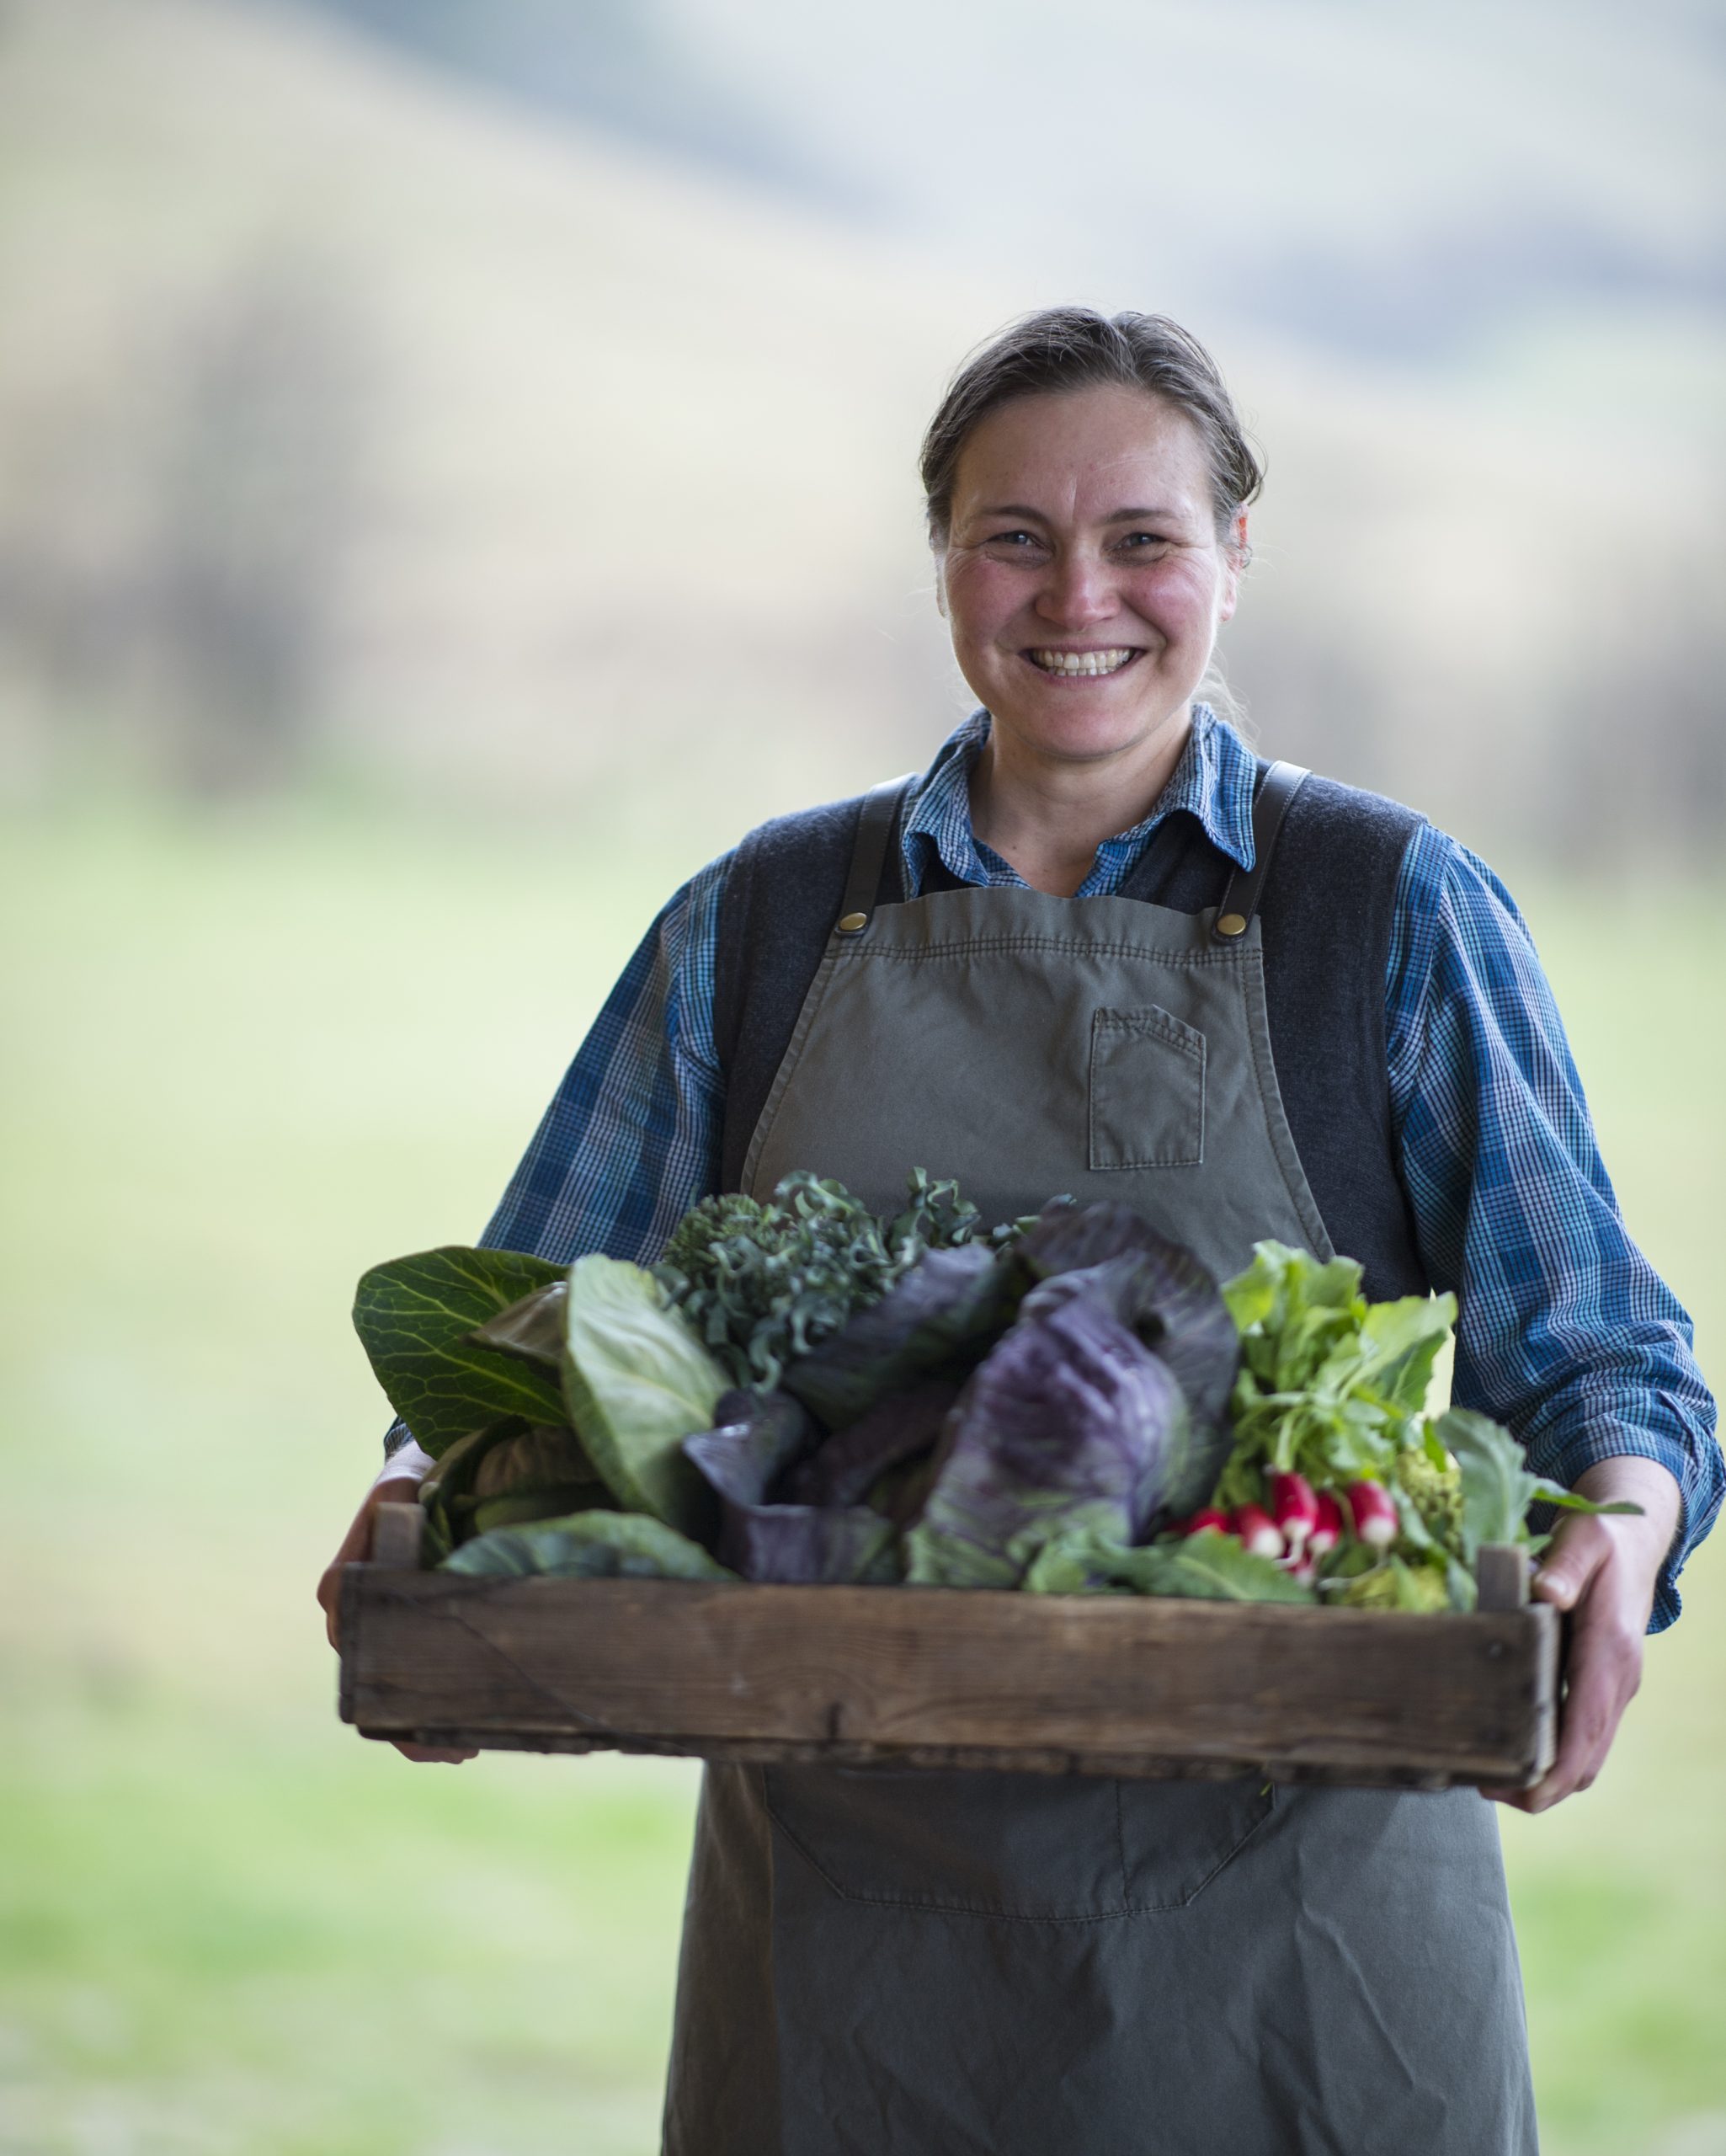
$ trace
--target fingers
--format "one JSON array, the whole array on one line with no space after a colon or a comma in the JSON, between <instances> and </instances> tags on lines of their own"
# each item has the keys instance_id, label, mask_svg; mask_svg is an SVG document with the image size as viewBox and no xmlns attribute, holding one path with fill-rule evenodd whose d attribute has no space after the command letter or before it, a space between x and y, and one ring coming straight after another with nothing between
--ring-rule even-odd
<instances>
[{"instance_id":1,"label":"fingers","mask_svg":"<svg viewBox=\"0 0 1726 2156\"><path fill-rule=\"evenodd\" d=\"M320 1576L316 1592L317 1599L325 1614L327 1636L332 1648L339 1648L338 1627L340 1583L343 1568L349 1563L362 1562L369 1557L376 1507L383 1502L410 1502L418 1494L419 1476L411 1474L384 1477L373 1486L349 1526L333 1560Z\"/></svg>"},{"instance_id":2,"label":"fingers","mask_svg":"<svg viewBox=\"0 0 1726 2156\"><path fill-rule=\"evenodd\" d=\"M1633 1585L1613 1562L1613 1543L1596 1521L1584 1519L1568 1524L1574 1531L1555 1539L1552 1556L1537 1579L1534 1593L1556 1607L1574 1610L1558 1751L1552 1766L1542 1780L1525 1790L1490 1790L1482 1793L1526 1812L1537 1813L1592 1785L1605 1762L1625 1708L1640 1684L1643 1636Z\"/></svg>"},{"instance_id":3,"label":"fingers","mask_svg":"<svg viewBox=\"0 0 1726 2156\"><path fill-rule=\"evenodd\" d=\"M1591 1579L1610 1556L1612 1540L1599 1520L1583 1516L1568 1518L1557 1532L1532 1580L1532 1595L1562 1610L1574 1610L1585 1594Z\"/></svg>"}]
</instances>

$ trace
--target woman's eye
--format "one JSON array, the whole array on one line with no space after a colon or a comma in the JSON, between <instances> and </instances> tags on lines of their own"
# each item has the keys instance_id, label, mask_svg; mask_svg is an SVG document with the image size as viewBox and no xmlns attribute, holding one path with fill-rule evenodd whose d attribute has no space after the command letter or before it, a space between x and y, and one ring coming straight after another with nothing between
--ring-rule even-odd
<instances>
[{"instance_id":1,"label":"woman's eye","mask_svg":"<svg viewBox=\"0 0 1726 2156\"><path fill-rule=\"evenodd\" d=\"M1126 534L1119 543L1125 551L1145 551L1162 548L1169 543L1162 535L1148 531L1135 531Z\"/></svg>"},{"instance_id":2,"label":"woman's eye","mask_svg":"<svg viewBox=\"0 0 1726 2156\"><path fill-rule=\"evenodd\" d=\"M1020 530L994 534L987 543L1012 550L1022 551L1039 547L1041 542L1036 535Z\"/></svg>"}]
</instances>

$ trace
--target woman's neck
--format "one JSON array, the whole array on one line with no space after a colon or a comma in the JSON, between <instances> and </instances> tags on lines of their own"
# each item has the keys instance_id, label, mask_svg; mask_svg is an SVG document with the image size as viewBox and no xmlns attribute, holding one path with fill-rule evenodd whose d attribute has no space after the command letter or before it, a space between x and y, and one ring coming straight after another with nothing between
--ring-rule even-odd
<instances>
[{"instance_id":1,"label":"woman's neck","mask_svg":"<svg viewBox=\"0 0 1726 2156\"><path fill-rule=\"evenodd\" d=\"M1150 813L1174 774L1191 733L1191 714L1184 714L1181 724L1129 760L1076 764L1028 755L994 726L971 772L969 791L973 835L1009 863L1031 888L1052 895L1071 897L1090 873L1099 846L1141 821Z\"/></svg>"}]
</instances>

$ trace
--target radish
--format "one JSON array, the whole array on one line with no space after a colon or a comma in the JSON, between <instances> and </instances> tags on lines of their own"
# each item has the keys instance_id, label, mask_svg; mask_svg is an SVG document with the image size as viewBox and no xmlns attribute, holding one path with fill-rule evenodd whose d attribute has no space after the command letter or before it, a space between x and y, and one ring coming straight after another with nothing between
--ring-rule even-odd
<instances>
[{"instance_id":1,"label":"radish","mask_svg":"<svg viewBox=\"0 0 1726 2156\"><path fill-rule=\"evenodd\" d=\"M1306 1545L1308 1555L1315 1559L1327 1554L1336 1547L1345 1531L1346 1523L1343 1509L1334 1492L1328 1490L1317 1494L1315 1500L1315 1522L1308 1536Z\"/></svg>"},{"instance_id":2,"label":"radish","mask_svg":"<svg viewBox=\"0 0 1726 2156\"><path fill-rule=\"evenodd\" d=\"M1346 1492L1355 1532L1360 1540L1377 1548L1386 1548L1397 1538L1400 1524L1393 1502L1387 1492L1377 1482L1360 1481L1348 1486Z\"/></svg>"},{"instance_id":3,"label":"radish","mask_svg":"<svg viewBox=\"0 0 1726 2156\"><path fill-rule=\"evenodd\" d=\"M1308 1540L1318 1519L1318 1506L1312 1486L1299 1473L1271 1470L1268 1477L1271 1518L1292 1551L1298 1549Z\"/></svg>"},{"instance_id":4,"label":"radish","mask_svg":"<svg viewBox=\"0 0 1726 2156\"><path fill-rule=\"evenodd\" d=\"M1284 1539L1276 1526L1262 1508L1248 1502L1236 1508L1230 1518L1230 1528L1240 1539L1244 1548L1251 1553L1277 1559L1285 1554Z\"/></svg>"},{"instance_id":5,"label":"radish","mask_svg":"<svg viewBox=\"0 0 1726 2156\"><path fill-rule=\"evenodd\" d=\"M1228 1533L1231 1531L1228 1516L1213 1506L1201 1508L1184 1519L1173 1523L1170 1532L1186 1538L1206 1532Z\"/></svg>"}]
</instances>

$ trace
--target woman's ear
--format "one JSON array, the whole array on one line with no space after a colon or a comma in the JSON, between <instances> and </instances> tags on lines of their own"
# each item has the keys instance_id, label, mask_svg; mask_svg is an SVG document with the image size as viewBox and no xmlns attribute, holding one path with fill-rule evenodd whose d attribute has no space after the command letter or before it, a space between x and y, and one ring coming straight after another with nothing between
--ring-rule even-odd
<instances>
[{"instance_id":1,"label":"woman's ear","mask_svg":"<svg viewBox=\"0 0 1726 2156\"><path fill-rule=\"evenodd\" d=\"M1236 514L1223 547L1223 575L1217 613L1218 623L1230 620L1236 608L1240 579L1250 558L1247 513L1244 509Z\"/></svg>"}]
</instances>

